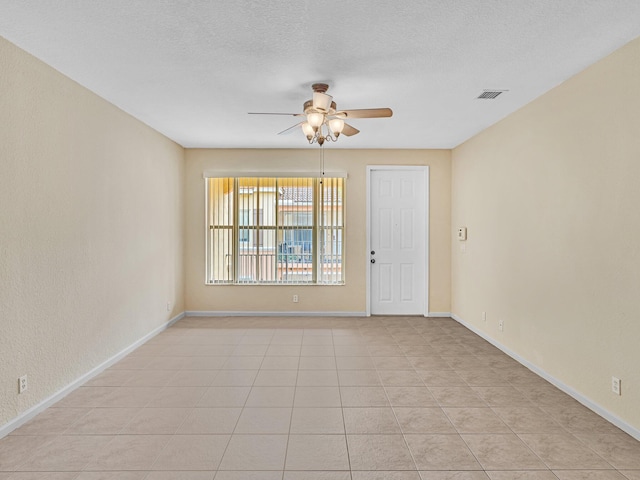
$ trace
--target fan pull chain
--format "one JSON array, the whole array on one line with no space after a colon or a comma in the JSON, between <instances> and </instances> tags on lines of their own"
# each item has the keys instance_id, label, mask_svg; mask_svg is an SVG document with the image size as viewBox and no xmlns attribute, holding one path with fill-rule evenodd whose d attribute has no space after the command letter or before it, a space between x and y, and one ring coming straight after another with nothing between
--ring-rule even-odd
<instances>
[{"instance_id":1,"label":"fan pull chain","mask_svg":"<svg viewBox=\"0 0 640 480\"><path fill-rule=\"evenodd\" d=\"M321 177L325 177L325 167L324 152L324 148L322 144L320 147L321 153L320 158L321 162L320 167L321 173ZM320 183L321 185L322 183L322 178L321 178Z\"/></svg>"}]
</instances>

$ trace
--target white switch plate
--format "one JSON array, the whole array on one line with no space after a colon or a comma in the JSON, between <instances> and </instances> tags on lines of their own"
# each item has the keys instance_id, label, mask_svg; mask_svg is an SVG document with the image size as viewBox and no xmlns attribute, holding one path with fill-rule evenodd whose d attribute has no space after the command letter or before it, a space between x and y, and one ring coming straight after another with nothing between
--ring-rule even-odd
<instances>
[{"instance_id":1,"label":"white switch plate","mask_svg":"<svg viewBox=\"0 0 640 480\"><path fill-rule=\"evenodd\" d=\"M504 321L502 320L500 320L498 324L499 331L504 331Z\"/></svg>"},{"instance_id":2,"label":"white switch plate","mask_svg":"<svg viewBox=\"0 0 640 480\"><path fill-rule=\"evenodd\" d=\"M486 312L482 312L482 319L485 323L486 322L487 318Z\"/></svg>"}]
</instances>

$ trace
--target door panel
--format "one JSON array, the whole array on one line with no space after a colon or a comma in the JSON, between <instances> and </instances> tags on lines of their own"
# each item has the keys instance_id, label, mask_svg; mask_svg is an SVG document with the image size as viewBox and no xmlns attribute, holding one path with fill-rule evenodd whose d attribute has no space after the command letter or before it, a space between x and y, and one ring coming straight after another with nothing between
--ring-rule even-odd
<instances>
[{"instance_id":1,"label":"door panel","mask_svg":"<svg viewBox=\"0 0 640 480\"><path fill-rule=\"evenodd\" d=\"M380 302L391 302L393 298L391 281L392 275L392 266L389 264L382 264L379 266L380 272L379 288L378 297Z\"/></svg>"},{"instance_id":2,"label":"door panel","mask_svg":"<svg viewBox=\"0 0 640 480\"><path fill-rule=\"evenodd\" d=\"M414 169L409 168L370 170L369 184L370 232L370 313L375 314L402 314L413 315L426 313L427 243L428 224L426 202L428 195L427 169L422 166Z\"/></svg>"},{"instance_id":3,"label":"door panel","mask_svg":"<svg viewBox=\"0 0 640 480\"><path fill-rule=\"evenodd\" d=\"M410 302L414 300L414 294L415 290L413 285L414 275L414 264L400 264L400 301L405 302Z\"/></svg>"}]
</instances>

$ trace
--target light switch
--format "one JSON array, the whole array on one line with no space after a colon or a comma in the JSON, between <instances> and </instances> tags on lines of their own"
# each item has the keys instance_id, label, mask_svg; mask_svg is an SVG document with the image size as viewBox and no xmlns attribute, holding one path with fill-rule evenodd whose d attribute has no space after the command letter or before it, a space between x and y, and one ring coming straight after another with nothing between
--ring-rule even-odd
<instances>
[{"instance_id":1,"label":"light switch","mask_svg":"<svg viewBox=\"0 0 640 480\"><path fill-rule=\"evenodd\" d=\"M467 238L467 228L465 227L459 227L457 231L457 236L459 241L465 241Z\"/></svg>"}]
</instances>

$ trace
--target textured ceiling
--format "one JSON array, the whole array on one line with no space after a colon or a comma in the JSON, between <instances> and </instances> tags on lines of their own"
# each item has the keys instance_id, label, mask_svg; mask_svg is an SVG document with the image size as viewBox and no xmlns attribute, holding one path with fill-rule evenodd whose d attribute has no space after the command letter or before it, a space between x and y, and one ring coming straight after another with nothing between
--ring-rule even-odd
<instances>
[{"instance_id":1,"label":"textured ceiling","mask_svg":"<svg viewBox=\"0 0 640 480\"><path fill-rule=\"evenodd\" d=\"M265 1L171 0L0 0L0 34L35 56L185 147L297 148L307 145L301 132L279 136L275 134L297 122L293 117L251 116L246 112L300 112L304 101L311 98L311 83L325 81L340 109L390 107L395 111L391 119L354 119L350 123L362 131L359 135L338 140L341 148L452 148L640 35L640 0L400 0L351 0L315 2L304 0ZM509 90L492 101L475 99L485 89Z\"/></svg>"}]
</instances>

